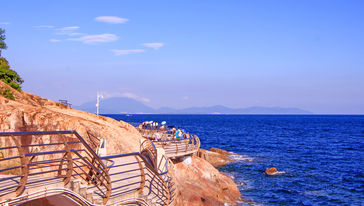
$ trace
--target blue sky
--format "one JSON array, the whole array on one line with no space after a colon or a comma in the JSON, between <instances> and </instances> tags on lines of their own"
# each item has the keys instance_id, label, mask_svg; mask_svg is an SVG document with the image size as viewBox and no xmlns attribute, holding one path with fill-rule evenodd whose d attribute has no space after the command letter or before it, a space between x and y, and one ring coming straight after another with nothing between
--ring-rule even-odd
<instances>
[{"instance_id":1,"label":"blue sky","mask_svg":"<svg viewBox=\"0 0 364 206\"><path fill-rule=\"evenodd\" d=\"M193 106L223 105L235 108L254 106L267 106L296 107L323 114L364 114L364 1L307 0L301 1L246 1L242 0L218 1L211 0L207 1L78 1L14 1L6 0L1 2L0 27L6 29L8 49L2 53L9 61L12 67L25 79L23 90L54 100L67 99L76 105L95 99L97 91L103 93L105 97L123 96L136 99L156 108L163 106L182 108Z\"/></svg>"}]
</instances>

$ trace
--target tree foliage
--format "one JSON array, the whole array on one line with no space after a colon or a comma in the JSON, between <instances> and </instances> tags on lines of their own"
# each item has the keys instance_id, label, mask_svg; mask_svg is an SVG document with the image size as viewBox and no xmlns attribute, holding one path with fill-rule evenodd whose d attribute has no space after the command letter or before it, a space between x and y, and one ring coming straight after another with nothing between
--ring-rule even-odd
<instances>
[{"instance_id":1,"label":"tree foliage","mask_svg":"<svg viewBox=\"0 0 364 206\"><path fill-rule=\"evenodd\" d=\"M1 57L0 58L0 80L4 82L13 88L19 91L21 91L21 87L20 85L24 82L23 80L14 70L10 69L9 63L8 62L5 58ZM5 40L5 36L4 34L5 30L1 29L0 30L0 49L6 49L7 47L4 41ZM2 91L2 95L4 96L4 94Z\"/></svg>"},{"instance_id":2,"label":"tree foliage","mask_svg":"<svg viewBox=\"0 0 364 206\"><path fill-rule=\"evenodd\" d=\"M6 37L4 33L5 33L5 30L0 28L0 49L7 49L7 46L4 40L6 39Z\"/></svg>"}]
</instances>

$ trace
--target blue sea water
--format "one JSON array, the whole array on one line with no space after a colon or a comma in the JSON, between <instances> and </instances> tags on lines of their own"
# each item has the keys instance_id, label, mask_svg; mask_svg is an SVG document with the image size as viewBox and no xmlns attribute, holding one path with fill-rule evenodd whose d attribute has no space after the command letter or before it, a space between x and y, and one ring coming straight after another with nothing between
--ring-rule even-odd
<instances>
[{"instance_id":1,"label":"blue sea water","mask_svg":"<svg viewBox=\"0 0 364 206\"><path fill-rule=\"evenodd\" d=\"M132 123L138 123L148 120L167 121L168 125L174 125L179 126L190 132L198 135L202 143L201 147L207 149L214 147L248 156L244 158L240 158L237 162L226 165L219 170L233 177L248 205L364 205L364 116L332 115L191 115L105 115L116 119ZM276 167L280 172L284 170L285 174L276 176L267 176L263 174L264 170L271 167Z\"/></svg>"}]
</instances>

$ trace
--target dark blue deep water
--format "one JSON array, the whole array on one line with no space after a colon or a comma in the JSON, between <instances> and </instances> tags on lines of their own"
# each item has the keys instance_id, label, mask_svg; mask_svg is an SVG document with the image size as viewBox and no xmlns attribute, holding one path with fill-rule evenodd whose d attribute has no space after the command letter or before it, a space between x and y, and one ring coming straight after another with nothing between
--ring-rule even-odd
<instances>
[{"instance_id":1,"label":"dark blue deep water","mask_svg":"<svg viewBox=\"0 0 364 206\"><path fill-rule=\"evenodd\" d=\"M214 147L249 156L234 163L229 164L220 169L234 178L244 198L252 205L364 205L364 116L279 115L134 115L130 116L122 115L106 115L116 119L132 123L137 123L148 120L167 121L168 125L180 126L186 130L199 136L202 143L201 147L207 149ZM270 167L275 167L280 171L286 172L286 174L270 177L263 174L264 170Z\"/></svg>"}]
</instances>

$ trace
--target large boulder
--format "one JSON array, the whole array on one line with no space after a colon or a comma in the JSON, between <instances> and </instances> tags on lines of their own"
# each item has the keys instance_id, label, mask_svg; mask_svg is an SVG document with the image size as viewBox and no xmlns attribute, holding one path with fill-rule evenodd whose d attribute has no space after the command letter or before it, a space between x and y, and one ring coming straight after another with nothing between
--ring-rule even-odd
<instances>
[{"instance_id":1,"label":"large boulder","mask_svg":"<svg viewBox=\"0 0 364 206\"><path fill-rule=\"evenodd\" d=\"M228 151L217 148L210 148L209 151L217 153L224 155L237 155L234 153L228 152Z\"/></svg>"},{"instance_id":2,"label":"large boulder","mask_svg":"<svg viewBox=\"0 0 364 206\"><path fill-rule=\"evenodd\" d=\"M197 156L205 160L215 167L218 168L219 168L227 164L228 162L232 162L233 161L228 155L220 153L215 152L210 150L210 151L203 149L199 149Z\"/></svg>"},{"instance_id":3,"label":"large boulder","mask_svg":"<svg viewBox=\"0 0 364 206\"><path fill-rule=\"evenodd\" d=\"M273 167L271 168L267 168L264 173L264 174L269 175L276 175L281 173L276 169L278 168Z\"/></svg>"},{"instance_id":4,"label":"large boulder","mask_svg":"<svg viewBox=\"0 0 364 206\"><path fill-rule=\"evenodd\" d=\"M226 203L235 206L237 201L241 201L241 194L236 185L230 177L220 172L209 163L203 159L196 156L193 156L190 164L186 164L182 162L175 163L174 168L171 169L173 175L178 189L178 193L176 197L176 205L223 205Z\"/></svg>"}]
</instances>

